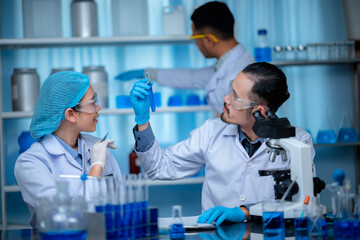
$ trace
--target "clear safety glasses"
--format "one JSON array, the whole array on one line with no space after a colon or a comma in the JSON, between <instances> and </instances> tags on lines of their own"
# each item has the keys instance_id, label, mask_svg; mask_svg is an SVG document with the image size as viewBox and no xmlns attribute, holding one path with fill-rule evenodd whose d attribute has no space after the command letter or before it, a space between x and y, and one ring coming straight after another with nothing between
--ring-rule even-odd
<instances>
[{"instance_id":1,"label":"clear safety glasses","mask_svg":"<svg viewBox=\"0 0 360 240\"><path fill-rule=\"evenodd\" d=\"M233 109L240 110L250 109L251 108L255 106L259 105L259 103L249 100L245 100L240 98L236 95L236 93L232 87L233 81L235 80L231 80L229 85L230 91L229 95L230 99L230 103Z\"/></svg>"},{"instance_id":2,"label":"clear safety glasses","mask_svg":"<svg viewBox=\"0 0 360 240\"><path fill-rule=\"evenodd\" d=\"M201 35L196 35L190 36L190 39L198 39L202 38L209 37L216 43L218 42L218 40L214 35L210 34L199 34Z\"/></svg>"},{"instance_id":3,"label":"clear safety glasses","mask_svg":"<svg viewBox=\"0 0 360 240\"><path fill-rule=\"evenodd\" d=\"M90 100L85 102L81 102L77 104L74 108L77 111L88 113L96 113L98 109L99 104L98 103L98 99L97 94L95 91L93 99Z\"/></svg>"}]
</instances>

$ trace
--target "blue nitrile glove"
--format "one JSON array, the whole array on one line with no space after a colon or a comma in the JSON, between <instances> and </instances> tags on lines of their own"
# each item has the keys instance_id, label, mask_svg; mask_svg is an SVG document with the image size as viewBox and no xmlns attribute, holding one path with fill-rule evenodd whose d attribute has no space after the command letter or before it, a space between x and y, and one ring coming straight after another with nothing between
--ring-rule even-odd
<instances>
[{"instance_id":1,"label":"blue nitrile glove","mask_svg":"<svg viewBox=\"0 0 360 240\"><path fill-rule=\"evenodd\" d=\"M245 214L243 212L239 207L229 208L224 207L220 206L216 206L216 207L208 209L200 215L197 221L197 223L207 223L205 222L211 223L216 220L216 226L218 226L225 220L233 222L242 222L247 219L246 218Z\"/></svg>"},{"instance_id":2,"label":"blue nitrile glove","mask_svg":"<svg viewBox=\"0 0 360 240\"><path fill-rule=\"evenodd\" d=\"M145 75L145 69L140 69L138 70L132 70L121 73L116 76L115 79L121 80L125 80L138 79L143 78Z\"/></svg>"},{"instance_id":3,"label":"blue nitrile glove","mask_svg":"<svg viewBox=\"0 0 360 240\"><path fill-rule=\"evenodd\" d=\"M146 90L150 88L150 87L147 83L148 79L147 78L139 80L135 83L130 93L130 101L134 110L135 114L135 122L140 125L142 125L148 122L150 118L149 110L150 104L149 92Z\"/></svg>"}]
</instances>

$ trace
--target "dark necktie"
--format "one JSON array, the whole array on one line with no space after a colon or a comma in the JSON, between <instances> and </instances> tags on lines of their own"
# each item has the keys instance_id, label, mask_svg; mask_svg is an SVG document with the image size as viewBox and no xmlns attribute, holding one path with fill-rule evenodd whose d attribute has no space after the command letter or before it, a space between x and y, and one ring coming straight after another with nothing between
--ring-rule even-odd
<instances>
[{"instance_id":1,"label":"dark necktie","mask_svg":"<svg viewBox=\"0 0 360 240\"><path fill-rule=\"evenodd\" d=\"M247 146L247 148L244 148L248 150L248 153L249 157L253 157L252 156L257 150L261 145L261 142L259 141L253 144L246 138L244 138L242 142L242 143L244 147Z\"/></svg>"}]
</instances>

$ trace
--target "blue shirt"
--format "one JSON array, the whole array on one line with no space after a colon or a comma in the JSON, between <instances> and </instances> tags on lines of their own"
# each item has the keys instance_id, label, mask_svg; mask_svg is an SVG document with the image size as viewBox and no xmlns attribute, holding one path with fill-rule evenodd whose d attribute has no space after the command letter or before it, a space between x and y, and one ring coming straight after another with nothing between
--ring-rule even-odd
<instances>
[{"instance_id":1,"label":"blue shirt","mask_svg":"<svg viewBox=\"0 0 360 240\"><path fill-rule=\"evenodd\" d=\"M82 168L82 152L80 147L78 147L78 151L77 151L70 146L64 141L56 135L57 134L52 133L56 138L59 142L65 149L79 164ZM79 137L78 140L78 146L81 146L81 141Z\"/></svg>"},{"instance_id":2,"label":"blue shirt","mask_svg":"<svg viewBox=\"0 0 360 240\"><path fill-rule=\"evenodd\" d=\"M246 135L241 129L239 125L238 129L239 133L239 137L240 143L243 143L243 140L246 139L251 143L249 144L255 144L259 142L260 142L259 147L265 140L264 138L260 138L260 137L253 142L251 141L250 140ZM249 151L249 146L245 144L242 144L244 148L248 153Z\"/></svg>"}]
</instances>

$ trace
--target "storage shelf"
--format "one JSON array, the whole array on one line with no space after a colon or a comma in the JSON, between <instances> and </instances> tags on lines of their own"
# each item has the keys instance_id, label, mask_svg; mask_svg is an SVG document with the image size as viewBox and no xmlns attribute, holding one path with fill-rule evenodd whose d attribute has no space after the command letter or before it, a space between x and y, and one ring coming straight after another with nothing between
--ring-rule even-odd
<instances>
[{"instance_id":1,"label":"storage shelf","mask_svg":"<svg viewBox=\"0 0 360 240\"><path fill-rule=\"evenodd\" d=\"M182 112L193 112L210 111L211 107L208 105L200 105L198 106L192 106L170 107L162 107L156 108L156 112L154 113L162 113L173 112L177 113ZM4 112L1 114L1 118L6 119L27 118L31 118L34 112L30 111L23 112L19 111L15 111L17 112ZM133 114L134 112L132 108L128 108L126 109L103 109L99 111L100 116L103 115L120 115Z\"/></svg>"},{"instance_id":2,"label":"storage shelf","mask_svg":"<svg viewBox=\"0 0 360 240\"><path fill-rule=\"evenodd\" d=\"M300 65L298 66L307 65L320 65L339 64L353 64L360 63L360 59L345 59L341 60L315 60L293 61L278 61L270 62L273 64L279 66L293 66Z\"/></svg>"},{"instance_id":3,"label":"storage shelf","mask_svg":"<svg viewBox=\"0 0 360 240\"><path fill-rule=\"evenodd\" d=\"M28 224L19 224L7 223L7 227L6 230L17 230L28 229L32 229L32 227ZM3 226L1 222L0 227L0 229L3 229Z\"/></svg>"},{"instance_id":4,"label":"storage shelf","mask_svg":"<svg viewBox=\"0 0 360 240\"><path fill-rule=\"evenodd\" d=\"M164 186L181 185L200 184L202 184L204 180L204 177L191 177L193 178L188 178L177 180L148 180L148 185L151 186ZM7 192L20 192L20 189L18 185L8 185L4 187L4 191Z\"/></svg>"},{"instance_id":5,"label":"storage shelf","mask_svg":"<svg viewBox=\"0 0 360 240\"><path fill-rule=\"evenodd\" d=\"M0 47L4 49L31 48L50 48L57 47L96 46L100 46L104 45L108 46L113 45L132 45L147 44L145 45L154 44L186 44L191 42L188 35L159 35L157 36L130 36L108 37L93 37L83 38L79 37L69 38L38 38L16 39L0 39Z\"/></svg>"},{"instance_id":6,"label":"storage shelf","mask_svg":"<svg viewBox=\"0 0 360 240\"><path fill-rule=\"evenodd\" d=\"M356 141L358 142L350 142L346 143L344 142L340 142L325 144L314 143L314 147L332 147L349 146L356 146L360 145L360 141Z\"/></svg>"}]
</instances>

